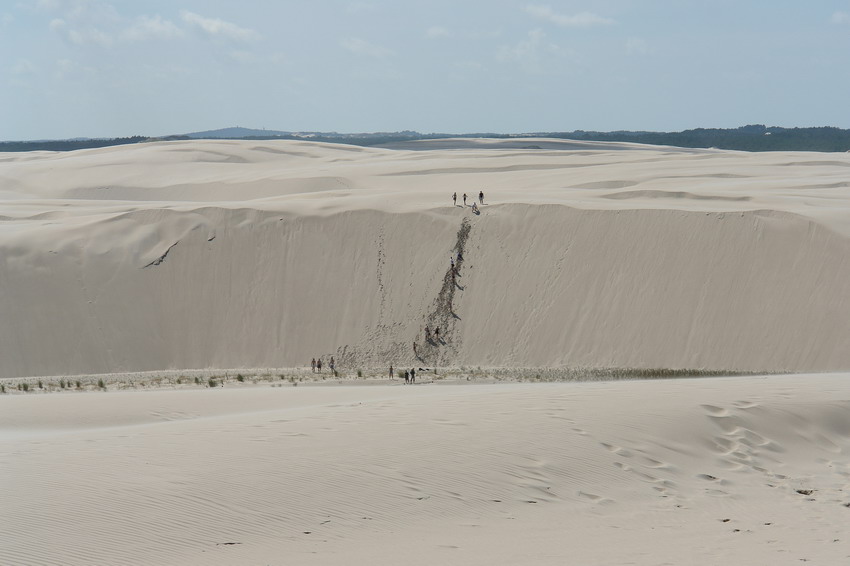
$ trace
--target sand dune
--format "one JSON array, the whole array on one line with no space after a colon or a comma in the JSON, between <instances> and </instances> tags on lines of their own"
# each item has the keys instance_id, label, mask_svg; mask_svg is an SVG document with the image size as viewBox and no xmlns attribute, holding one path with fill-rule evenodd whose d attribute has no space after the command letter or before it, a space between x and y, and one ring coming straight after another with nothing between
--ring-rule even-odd
<instances>
[{"instance_id":1,"label":"sand dune","mask_svg":"<svg viewBox=\"0 0 850 566\"><path fill-rule=\"evenodd\" d=\"M821 371L850 369L850 224L846 154L747 153L541 139L477 140L434 140L373 149L301 142L200 141L157 143L64 153L0 155L0 378L195 368L302 367L313 357L334 355L347 376L360 367L475 366L511 368L610 367L776 371ZM109 376L109 393L0 394L0 564L414 564L842 564L850 561L846 527L850 522L850 377L847 373L675 380L463 385L456 370L441 382L407 387L395 382L251 385L230 381L224 389L192 384L176 390L117 391ZM453 190L474 200L482 188L487 195L479 214L449 201ZM441 328L441 340L424 340L425 325ZM458 260L458 277L452 281L449 258Z\"/></svg>"},{"instance_id":2,"label":"sand dune","mask_svg":"<svg viewBox=\"0 0 850 566\"><path fill-rule=\"evenodd\" d=\"M425 141L377 149L305 142L205 141L154 143L61 153L5 154L0 162L0 286L0 342L8 346L0 357L0 377L217 367L279 367L303 365L313 356L334 354L347 368L414 363L413 341L419 342L420 365L682 367L763 371L830 371L850 368L850 350L844 346L850 329L850 222L846 176L850 155L808 153L750 153L542 139ZM451 192L475 196L482 188L487 196L479 216L450 202ZM448 259L462 247L465 255L456 287L451 282ZM424 342L424 325L442 328L443 344Z\"/></svg>"},{"instance_id":3,"label":"sand dune","mask_svg":"<svg viewBox=\"0 0 850 566\"><path fill-rule=\"evenodd\" d=\"M0 514L0 563L7 564L414 564L757 564L844 564L850 557L846 528L850 514L850 381L847 374L620 382L451 386L299 387L5 396L0 414L0 478L6 488Z\"/></svg>"}]
</instances>

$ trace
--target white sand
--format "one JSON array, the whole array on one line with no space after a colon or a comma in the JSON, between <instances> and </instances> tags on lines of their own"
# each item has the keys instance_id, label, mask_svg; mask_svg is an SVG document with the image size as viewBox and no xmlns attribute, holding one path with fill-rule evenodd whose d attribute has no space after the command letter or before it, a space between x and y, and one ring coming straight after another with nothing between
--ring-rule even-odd
<instances>
[{"instance_id":1,"label":"white sand","mask_svg":"<svg viewBox=\"0 0 850 566\"><path fill-rule=\"evenodd\" d=\"M501 565L528 564L748 565L846 564L850 559L850 374L836 374L628 382L446 386L231 387L216 390L8 395L0 397L1 564L133 565L438 564Z\"/></svg>"},{"instance_id":2,"label":"white sand","mask_svg":"<svg viewBox=\"0 0 850 566\"><path fill-rule=\"evenodd\" d=\"M198 141L155 143L71 152L0 154L0 377L173 369L305 366L313 356L335 356L344 368L412 364L414 339L421 345L421 365L664 367L765 371L830 371L850 369L850 176L850 154L750 153L603 143L529 139L525 140L436 140L375 149L299 142ZM450 294L449 261L465 219L470 224L458 289ZM480 216L450 204L452 191L476 195L481 188L487 195ZM445 345L423 347L424 325L441 326Z\"/></svg>"},{"instance_id":3,"label":"white sand","mask_svg":"<svg viewBox=\"0 0 850 566\"><path fill-rule=\"evenodd\" d=\"M689 368L767 371L837 371L850 369L850 168L850 154L747 153L533 139L529 140L439 140L372 149L297 142L175 141L70 153L0 154L0 378L216 368L303 367L313 357L334 355L346 376L367 367L452 366ZM228 383L225 388L118 392L111 375L109 393L0 394L0 564L20 565L551 564L833 565L850 563L850 373L627 382L468 385L279 386ZM479 216L449 202L451 192L475 194L487 193ZM461 246L465 252L457 287L452 287L448 258ZM443 343L423 343L424 325L441 326Z\"/></svg>"}]
</instances>

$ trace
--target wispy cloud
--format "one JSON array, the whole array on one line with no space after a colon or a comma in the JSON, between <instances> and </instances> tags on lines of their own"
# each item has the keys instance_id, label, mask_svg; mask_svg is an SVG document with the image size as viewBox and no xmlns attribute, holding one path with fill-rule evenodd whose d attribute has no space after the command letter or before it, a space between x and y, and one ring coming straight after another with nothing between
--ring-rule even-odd
<instances>
[{"instance_id":1,"label":"wispy cloud","mask_svg":"<svg viewBox=\"0 0 850 566\"><path fill-rule=\"evenodd\" d=\"M529 73L543 73L553 68L545 61L554 57L562 58L570 54L567 50L548 40L544 31L536 29L529 32L526 38L511 46L502 46L496 58L503 62L516 62Z\"/></svg>"},{"instance_id":2,"label":"wispy cloud","mask_svg":"<svg viewBox=\"0 0 850 566\"><path fill-rule=\"evenodd\" d=\"M55 75L58 79L92 77L97 74L97 70L92 67L81 65L75 61L63 58L56 61L56 68Z\"/></svg>"},{"instance_id":3,"label":"wispy cloud","mask_svg":"<svg viewBox=\"0 0 850 566\"><path fill-rule=\"evenodd\" d=\"M833 14L831 18L831 22L835 24L850 24L850 13L838 11Z\"/></svg>"},{"instance_id":4,"label":"wispy cloud","mask_svg":"<svg viewBox=\"0 0 850 566\"><path fill-rule=\"evenodd\" d=\"M447 37L451 35L448 29L444 27L440 26L431 26L426 31L426 37L430 38L434 38Z\"/></svg>"},{"instance_id":5,"label":"wispy cloud","mask_svg":"<svg viewBox=\"0 0 850 566\"><path fill-rule=\"evenodd\" d=\"M602 25L610 25L615 23L613 19L606 18L590 12L583 12L572 15L561 14L556 12L548 5L537 5L534 4L525 6L525 11L534 17L548 21L562 27L588 27Z\"/></svg>"},{"instance_id":6,"label":"wispy cloud","mask_svg":"<svg viewBox=\"0 0 850 566\"><path fill-rule=\"evenodd\" d=\"M11 69L11 72L16 75L23 75L34 74L37 70L35 66L32 62L27 59L19 59Z\"/></svg>"},{"instance_id":7,"label":"wispy cloud","mask_svg":"<svg viewBox=\"0 0 850 566\"><path fill-rule=\"evenodd\" d=\"M240 27L230 22L215 18L208 18L192 12L184 10L181 13L182 20L193 27L198 29L210 37L243 42L251 42L260 40L262 37L259 33L251 29Z\"/></svg>"},{"instance_id":8,"label":"wispy cloud","mask_svg":"<svg viewBox=\"0 0 850 566\"><path fill-rule=\"evenodd\" d=\"M360 1L355 1L349 3L346 8L348 12L352 13L369 12L376 12L377 8L375 4L370 2Z\"/></svg>"},{"instance_id":9,"label":"wispy cloud","mask_svg":"<svg viewBox=\"0 0 850 566\"><path fill-rule=\"evenodd\" d=\"M167 39L183 37L186 33L172 22L164 19L158 15L153 16L141 16L129 27L125 29L121 32L121 38L128 41L139 41L151 39Z\"/></svg>"},{"instance_id":10,"label":"wispy cloud","mask_svg":"<svg viewBox=\"0 0 850 566\"><path fill-rule=\"evenodd\" d=\"M392 51L388 49L371 43L359 38L346 38L340 41L340 45L347 50L360 55L364 55L372 57L381 58L386 57L392 54Z\"/></svg>"},{"instance_id":11,"label":"wispy cloud","mask_svg":"<svg viewBox=\"0 0 850 566\"><path fill-rule=\"evenodd\" d=\"M49 23L49 29L67 41L76 45L94 44L104 47L112 46L113 38L111 34L97 27L75 12L68 13L72 22L71 24L64 18L53 18Z\"/></svg>"},{"instance_id":12,"label":"wispy cloud","mask_svg":"<svg viewBox=\"0 0 850 566\"><path fill-rule=\"evenodd\" d=\"M648 44L644 39L638 38L628 38L626 42L626 50L627 54L632 55L643 55L648 54L650 50Z\"/></svg>"},{"instance_id":13,"label":"wispy cloud","mask_svg":"<svg viewBox=\"0 0 850 566\"><path fill-rule=\"evenodd\" d=\"M10 69L10 77L9 82L12 86L19 87L25 87L30 86L30 79L38 74L38 69L29 59L19 59Z\"/></svg>"},{"instance_id":14,"label":"wispy cloud","mask_svg":"<svg viewBox=\"0 0 850 566\"><path fill-rule=\"evenodd\" d=\"M53 0L39 4L43 9L55 12L58 17L54 17L49 24L49 29L71 44L78 45L90 45L109 47L116 43L181 37L185 35L184 31L171 21L164 19L158 15L149 16L144 15L131 20L120 15L112 5L103 2L87 1L67 2L63 3Z\"/></svg>"}]
</instances>

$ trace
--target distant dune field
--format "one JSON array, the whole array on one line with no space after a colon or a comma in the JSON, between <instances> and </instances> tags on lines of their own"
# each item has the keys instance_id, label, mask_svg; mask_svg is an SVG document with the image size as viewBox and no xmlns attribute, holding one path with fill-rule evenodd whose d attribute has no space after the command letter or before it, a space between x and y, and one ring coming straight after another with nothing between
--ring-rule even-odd
<instances>
[{"instance_id":1,"label":"distant dune field","mask_svg":"<svg viewBox=\"0 0 850 566\"><path fill-rule=\"evenodd\" d=\"M171 369L304 366L313 357L335 355L342 367L376 367L390 364L674 368L767 371L850 370L850 154L752 153L556 140L462 140L409 142L380 149L290 141L186 141L143 144L61 153L0 154L0 377L77 374ZM467 193L470 206L481 189L486 195L479 214L451 203L451 193ZM425 341L424 326L441 329L440 340ZM455 283L449 261L463 251Z\"/></svg>"}]
</instances>

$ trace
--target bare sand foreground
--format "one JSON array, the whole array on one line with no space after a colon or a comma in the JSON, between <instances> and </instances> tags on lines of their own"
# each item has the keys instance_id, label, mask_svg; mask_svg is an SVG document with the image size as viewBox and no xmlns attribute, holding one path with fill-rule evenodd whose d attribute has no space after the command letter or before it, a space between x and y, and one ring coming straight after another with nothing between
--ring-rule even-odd
<instances>
[{"instance_id":1,"label":"bare sand foreground","mask_svg":"<svg viewBox=\"0 0 850 566\"><path fill-rule=\"evenodd\" d=\"M490 383L451 387L453 372L440 383L303 383L278 379L254 385L229 379L225 388L203 386L223 368L302 368L314 357L334 355L344 376L384 374L386 366L495 367L505 375L531 366L556 377L575 368L683 368L761 372L837 372L850 370L850 154L748 153L532 139L507 140L440 140L377 149L298 142L173 141L71 153L0 154L0 385L8 386L0 401L0 564L18 565L567 564L833 565L850 563L850 375L843 373L561 383ZM486 195L479 212L450 203L452 191L472 202L481 189ZM441 328L440 340L425 341L424 326ZM107 393L89 391L106 374ZM453 282L449 259L460 268Z\"/></svg>"},{"instance_id":2,"label":"bare sand foreground","mask_svg":"<svg viewBox=\"0 0 850 566\"><path fill-rule=\"evenodd\" d=\"M465 564L473 565L562 564L838 565L850 563L850 377L846 374L555 384L316 386L286 387L248 386L201 390L10 395L0 397L0 564L114 565Z\"/></svg>"},{"instance_id":3,"label":"bare sand foreground","mask_svg":"<svg viewBox=\"0 0 850 566\"><path fill-rule=\"evenodd\" d=\"M335 355L342 368L376 367L388 364L680 368L757 371L838 371L850 369L850 154L753 153L540 139L437 140L380 149L286 141L194 141L154 143L61 153L0 154L0 377L83 374L192 368L303 367L313 357ZM468 193L470 205L481 189L486 195L479 215L452 203L449 195ZM464 257L456 284L450 280L450 258L462 250ZM424 341L424 326L442 328L441 343Z\"/></svg>"}]
</instances>

